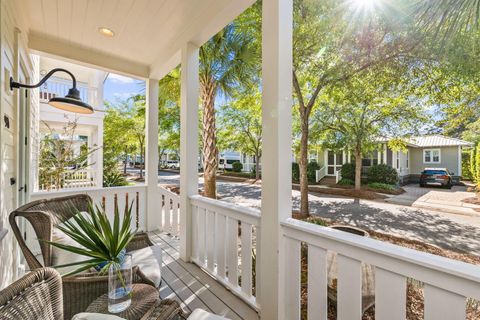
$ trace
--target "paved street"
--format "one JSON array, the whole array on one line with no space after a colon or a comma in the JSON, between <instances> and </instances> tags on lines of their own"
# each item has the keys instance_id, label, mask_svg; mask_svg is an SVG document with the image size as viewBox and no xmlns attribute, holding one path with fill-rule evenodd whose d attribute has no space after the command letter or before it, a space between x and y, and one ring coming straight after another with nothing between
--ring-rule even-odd
<instances>
[{"instance_id":1,"label":"paved street","mask_svg":"<svg viewBox=\"0 0 480 320\"><path fill-rule=\"evenodd\" d=\"M423 241L443 248L461 250L473 253L480 254L480 216L468 216L431 211L400 205L382 202L363 200L316 194L311 194L309 199L311 213L340 222L381 232ZM259 208L261 204L261 186L256 184L250 184L231 182L217 181L218 193L222 200L246 206ZM164 184L178 184L179 178L178 174L160 172L159 183ZM293 202L293 208L298 210L299 206L300 195L298 191L292 190ZM200 185L203 181L199 179Z\"/></svg>"}]
</instances>

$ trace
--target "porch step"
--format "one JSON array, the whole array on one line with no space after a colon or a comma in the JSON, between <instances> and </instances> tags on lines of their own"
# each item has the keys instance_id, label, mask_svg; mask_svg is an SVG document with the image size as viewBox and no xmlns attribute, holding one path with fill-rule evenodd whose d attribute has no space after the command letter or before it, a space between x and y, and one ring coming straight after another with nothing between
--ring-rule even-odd
<instances>
[{"instance_id":1,"label":"porch step","mask_svg":"<svg viewBox=\"0 0 480 320\"><path fill-rule=\"evenodd\" d=\"M320 186L321 185L331 185L336 183L336 178L332 176L327 176L323 178L319 181Z\"/></svg>"}]
</instances>

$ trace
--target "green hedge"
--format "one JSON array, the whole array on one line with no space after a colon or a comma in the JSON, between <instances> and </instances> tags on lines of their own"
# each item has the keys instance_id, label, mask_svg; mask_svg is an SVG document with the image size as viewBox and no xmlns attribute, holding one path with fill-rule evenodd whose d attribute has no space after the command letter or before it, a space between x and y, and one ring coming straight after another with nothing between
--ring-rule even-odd
<instances>
[{"instance_id":1,"label":"green hedge","mask_svg":"<svg viewBox=\"0 0 480 320\"><path fill-rule=\"evenodd\" d=\"M384 164L378 164L380 165L375 165L369 168L367 175L368 183L381 183L385 184L392 185L396 184L399 180L398 175L396 170L388 165ZM343 171L342 174L343 177Z\"/></svg>"},{"instance_id":2,"label":"green hedge","mask_svg":"<svg viewBox=\"0 0 480 320\"><path fill-rule=\"evenodd\" d=\"M312 184L312 183L316 183L316 170L317 170L321 169L317 162L314 161L307 164L307 178L309 183ZM300 175L299 164L294 162L293 164L292 162L292 181L295 183L299 183L300 177Z\"/></svg>"},{"instance_id":3,"label":"green hedge","mask_svg":"<svg viewBox=\"0 0 480 320\"><path fill-rule=\"evenodd\" d=\"M355 167L356 167L354 163L346 163L342 165L341 171L342 179L350 180L355 181Z\"/></svg>"},{"instance_id":4,"label":"green hedge","mask_svg":"<svg viewBox=\"0 0 480 320\"><path fill-rule=\"evenodd\" d=\"M384 190L391 191L395 190L395 186L390 184L380 183L376 182L374 183L369 183L368 186L370 188L378 190Z\"/></svg>"},{"instance_id":5,"label":"green hedge","mask_svg":"<svg viewBox=\"0 0 480 320\"><path fill-rule=\"evenodd\" d=\"M240 162L234 162L232 165L232 170L235 172L241 172L243 168L243 164Z\"/></svg>"}]
</instances>

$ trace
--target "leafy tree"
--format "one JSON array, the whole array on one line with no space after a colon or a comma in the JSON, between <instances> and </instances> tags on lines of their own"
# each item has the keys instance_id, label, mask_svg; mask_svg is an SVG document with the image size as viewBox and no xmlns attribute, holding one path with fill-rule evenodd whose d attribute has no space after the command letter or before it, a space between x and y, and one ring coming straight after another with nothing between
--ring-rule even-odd
<instances>
[{"instance_id":1,"label":"leafy tree","mask_svg":"<svg viewBox=\"0 0 480 320\"><path fill-rule=\"evenodd\" d=\"M299 152L301 202L300 208L301 214L308 215L308 180L307 173L309 137L312 113L319 104L319 97L325 96L330 89L334 93L336 88L340 88L353 77L359 77L370 69L385 65L403 62L414 48L421 42L412 32L407 37L400 27L406 22L401 19L392 19L392 15L397 13L391 11L367 12L351 6L339 6L337 1L331 0L327 1L297 0L294 4L294 19L293 42L294 57L293 66L293 82L295 102L295 106L299 114L300 139ZM333 99L329 102L338 102ZM331 105L331 110L336 107Z\"/></svg>"},{"instance_id":2,"label":"leafy tree","mask_svg":"<svg viewBox=\"0 0 480 320\"><path fill-rule=\"evenodd\" d=\"M261 103L261 96L257 89L253 93L245 92L240 92L234 95L234 98L231 103L222 107L219 113L219 137L225 145L226 149L236 150L251 155L255 156L255 173L256 179L260 179L260 162L262 154L262 126Z\"/></svg>"},{"instance_id":3,"label":"leafy tree","mask_svg":"<svg viewBox=\"0 0 480 320\"><path fill-rule=\"evenodd\" d=\"M216 198L216 173L218 165L218 155L215 114L215 101L220 96L227 97L241 84L248 83L258 66L253 45L252 35L239 27L239 23L244 18L240 18L228 25L204 44L200 49L200 94L202 106L202 141L204 177L204 196ZM249 15L249 9L241 15Z\"/></svg>"},{"instance_id":4,"label":"leafy tree","mask_svg":"<svg viewBox=\"0 0 480 320\"><path fill-rule=\"evenodd\" d=\"M378 147L378 138L395 137L389 143L391 148L399 148L403 146L400 140L401 136L407 136L415 132L425 120L423 110L419 101L412 101L401 89L405 84L399 76L395 77L399 68L382 68L382 76L377 69L371 69L358 76L352 77L343 83L343 87L329 90L328 95L321 97L320 104L314 115L319 130L327 132L326 138L328 143L339 144L352 151L355 158L355 189L360 189L361 180L362 156Z\"/></svg>"}]
</instances>

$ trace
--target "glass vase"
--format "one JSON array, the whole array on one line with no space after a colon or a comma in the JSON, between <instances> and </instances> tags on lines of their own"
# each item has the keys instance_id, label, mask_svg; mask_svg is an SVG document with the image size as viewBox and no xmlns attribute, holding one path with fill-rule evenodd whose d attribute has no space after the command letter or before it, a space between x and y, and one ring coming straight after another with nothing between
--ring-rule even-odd
<instances>
[{"instance_id":1,"label":"glass vase","mask_svg":"<svg viewBox=\"0 0 480 320\"><path fill-rule=\"evenodd\" d=\"M132 289L132 256L126 253L124 257L120 263L112 263L109 268L108 291L108 311L111 313L119 313L127 309L131 305Z\"/></svg>"}]
</instances>

